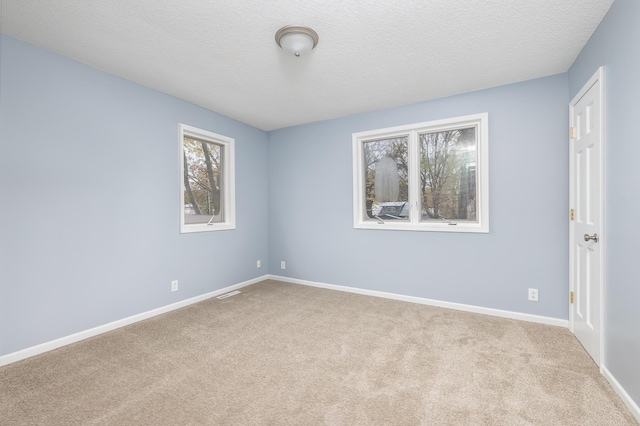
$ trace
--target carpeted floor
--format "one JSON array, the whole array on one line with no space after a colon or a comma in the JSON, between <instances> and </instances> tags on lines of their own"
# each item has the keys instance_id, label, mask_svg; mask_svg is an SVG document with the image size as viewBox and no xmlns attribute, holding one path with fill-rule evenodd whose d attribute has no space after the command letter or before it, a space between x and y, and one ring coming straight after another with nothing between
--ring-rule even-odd
<instances>
[{"instance_id":1,"label":"carpeted floor","mask_svg":"<svg viewBox=\"0 0 640 426\"><path fill-rule=\"evenodd\" d=\"M512 425L638 425L575 338L566 329L353 294L269 281L241 289L241 294L224 300L212 299L4 367L0 368L0 425Z\"/></svg>"}]
</instances>

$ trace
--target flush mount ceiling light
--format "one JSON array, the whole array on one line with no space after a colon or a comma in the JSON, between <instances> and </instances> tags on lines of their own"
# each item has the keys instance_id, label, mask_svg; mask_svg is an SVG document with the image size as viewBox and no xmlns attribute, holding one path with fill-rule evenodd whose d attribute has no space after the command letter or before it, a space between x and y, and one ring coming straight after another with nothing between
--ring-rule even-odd
<instances>
[{"instance_id":1,"label":"flush mount ceiling light","mask_svg":"<svg viewBox=\"0 0 640 426\"><path fill-rule=\"evenodd\" d=\"M296 25L291 25L280 28L276 33L275 38L277 44L284 50L298 57L305 54L313 49L317 44L319 39L318 35L315 31L308 27Z\"/></svg>"}]
</instances>

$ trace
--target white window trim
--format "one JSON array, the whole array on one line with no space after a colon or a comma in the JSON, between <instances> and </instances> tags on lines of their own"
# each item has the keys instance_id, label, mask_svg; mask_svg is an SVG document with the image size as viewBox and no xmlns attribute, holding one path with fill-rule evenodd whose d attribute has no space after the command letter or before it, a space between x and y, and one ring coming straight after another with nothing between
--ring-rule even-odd
<instances>
[{"instance_id":1,"label":"white window trim","mask_svg":"<svg viewBox=\"0 0 640 426\"><path fill-rule=\"evenodd\" d=\"M236 225L235 212L235 139L221 135L184 124L179 124L179 167L180 173L179 177L180 187L180 233L189 233L215 231L235 229ZM185 224L184 199L184 164L183 160L184 150L183 140L185 135L224 146L223 153L223 182L225 186L223 192L223 213L224 221L210 224Z\"/></svg>"},{"instance_id":2,"label":"white window trim","mask_svg":"<svg viewBox=\"0 0 640 426\"><path fill-rule=\"evenodd\" d=\"M488 113L477 114L368 131L353 133L352 138L353 168L353 212L354 228L359 229L394 230L489 233L489 164ZM465 126L477 126L478 145L477 149L478 161L476 174L478 193L478 223L458 222L420 222L419 163L419 148L418 137L420 133L440 131L464 127ZM409 180L409 203L411 207L408 221L386 221L382 223L374 219L366 218L365 199L364 162L364 142L386 138L395 138L408 136L410 169Z\"/></svg>"}]
</instances>

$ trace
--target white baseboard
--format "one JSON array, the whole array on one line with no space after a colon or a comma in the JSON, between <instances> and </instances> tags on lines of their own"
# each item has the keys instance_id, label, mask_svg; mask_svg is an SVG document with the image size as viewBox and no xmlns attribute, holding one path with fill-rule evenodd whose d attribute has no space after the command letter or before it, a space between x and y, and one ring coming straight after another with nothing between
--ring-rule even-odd
<instances>
[{"instance_id":1,"label":"white baseboard","mask_svg":"<svg viewBox=\"0 0 640 426\"><path fill-rule=\"evenodd\" d=\"M568 328L569 324L568 320L509 311L457 303L404 295L357 288L302 280L298 279L275 275L269 275L269 279L296 284L316 287L359 294L390 299L463 311L488 315L531 322Z\"/></svg>"},{"instance_id":2,"label":"white baseboard","mask_svg":"<svg viewBox=\"0 0 640 426\"><path fill-rule=\"evenodd\" d=\"M0 356L0 367L6 365L37 355L110 331L162 314L215 297L222 294L263 281L269 278L267 274L250 280L198 296L128 317L67 336L47 342L15 352L6 355Z\"/></svg>"},{"instance_id":3,"label":"white baseboard","mask_svg":"<svg viewBox=\"0 0 640 426\"><path fill-rule=\"evenodd\" d=\"M639 423L640 421L640 408L607 368L604 366L600 369L603 375L609 382L631 412Z\"/></svg>"}]
</instances>

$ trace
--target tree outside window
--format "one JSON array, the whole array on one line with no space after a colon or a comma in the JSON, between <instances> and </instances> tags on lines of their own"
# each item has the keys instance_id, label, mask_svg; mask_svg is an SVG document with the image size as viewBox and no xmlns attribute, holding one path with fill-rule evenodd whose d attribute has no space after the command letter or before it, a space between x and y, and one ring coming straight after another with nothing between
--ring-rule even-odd
<instances>
[{"instance_id":1,"label":"tree outside window","mask_svg":"<svg viewBox=\"0 0 640 426\"><path fill-rule=\"evenodd\" d=\"M450 130L420 134L419 138L420 146L420 186L422 214L422 220L454 220L477 221L476 176L476 159L477 146L475 126L470 128Z\"/></svg>"},{"instance_id":2,"label":"tree outside window","mask_svg":"<svg viewBox=\"0 0 640 426\"><path fill-rule=\"evenodd\" d=\"M223 146L213 143L185 136L183 144L184 180L185 218L186 223L223 222L223 216L221 208L222 168L222 162Z\"/></svg>"}]
</instances>

